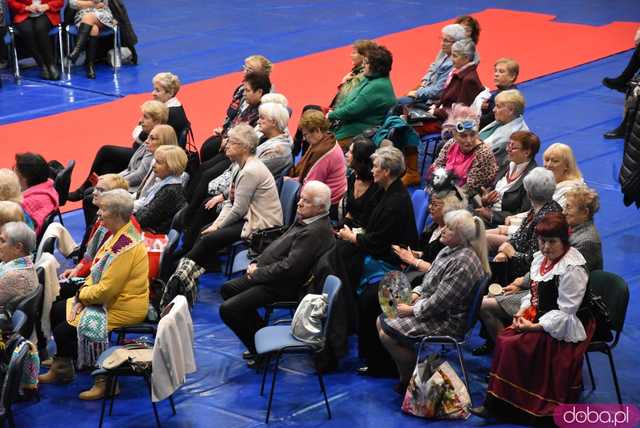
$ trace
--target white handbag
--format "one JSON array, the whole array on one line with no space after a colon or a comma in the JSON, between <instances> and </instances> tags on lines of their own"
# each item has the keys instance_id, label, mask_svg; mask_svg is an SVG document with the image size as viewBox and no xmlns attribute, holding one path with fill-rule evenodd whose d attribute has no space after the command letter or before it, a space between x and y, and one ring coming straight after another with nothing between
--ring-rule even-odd
<instances>
[{"instance_id":1,"label":"white handbag","mask_svg":"<svg viewBox=\"0 0 640 428\"><path fill-rule=\"evenodd\" d=\"M322 346L324 338L322 334L322 320L326 317L328 296L325 294L321 295L315 294L307 294L300 303L294 315L291 325L291 334L297 339L305 343L316 346Z\"/></svg>"}]
</instances>

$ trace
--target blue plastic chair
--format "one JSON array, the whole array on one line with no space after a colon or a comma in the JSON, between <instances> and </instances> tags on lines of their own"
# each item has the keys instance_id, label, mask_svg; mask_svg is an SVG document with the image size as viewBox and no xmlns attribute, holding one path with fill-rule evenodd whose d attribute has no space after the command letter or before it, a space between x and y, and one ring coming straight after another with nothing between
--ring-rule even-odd
<instances>
[{"instance_id":1,"label":"blue plastic chair","mask_svg":"<svg viewBox=\"0 0 640 428\"><path fill-rule=\"evenodd\" d=\"M277 325L264 327L257 332L255 336L255 342L257 353L262 356L267 355L267 360L264 369L260 392L263 396L265 383L267 372L272 358L275 354L276 357L271 386L265 423L268 423L271 410L276 381L276 376L281 356L286 353L302 353L312 355L323 351L327 341L327 336L333 313L334 304L337 294L341 287L341 283L340 279L330 274L326 279L323 288L323 294L327 294L328 300L327 316L323 324L323 328L322 335L324 340L321 346L313 346L298 340L291 335L291 325ZM321 389L324 399L329 419L331 419L331 413L323 378L322 373L316 370Z\"/></svg>"},{"instance_id":2,"label":"blue plastic chair","mask_svg":"<svg viewBox=\"0 0 640 428\"><path fill-rule=\"evenodd\" d=\"M4 44L7 45L9 52L9 57L13 70L14 78L17 82L21 79L21 75L19 65L19 61L15 37L20 36L19 31L13 24L10 9L4 0L0 5L4 10L4 24L7 28L7 32L4 37ZM56 44L59 56L61 75L63 74L64 70L62 35L62 25L64 6L60 11L60 23L49 31L49 37L57 36L57 42Z\"/></svg>"},{"instance_id":3,"label":"blue plastic chair","mask_svg":"<svg viewBox=\"0 0 640 428\"><path fill-rule=\"evenodd\" d=\"M416 365L420 362L422 347L430 344L449 345L455 346L462 372L464 381L470 396L472 395L464 362L462 347L468 339L478 319L479 311L483 298L487 293L489 278L490 277L486 275L474 285L473 289L474 297L469 309L467 320L465 333L463 337L443 336L426 336L422 338L418 346L417 353L417 358Z\"/></svg>"},{"instance_id":4,"label":"blue plastic chair","mask_svg":"<svg viewBox=\"0 0 640 428\"><path fill-rule=\"evenodd\" d=\"M429 195L422 189L418 189L413 192L412 197L412 203L418 235L420 235L424 230L427 221L428 213L427 209L429 202Z\"/></svg>"},{"instance_id":5,"label":"blue plastic chair","mask_svg":"<svg viewBox=\"0 0 640 428\"><path fill-rule=\"evenodd\" d=\"M420 169L420 176L424 178L425 171L429 165L434 162L437 157L438 153L438 145L442 142L442 138L440 133L435 133L433 134L427 134L421 136L421 143L419 147L419 152L421 153L420 160L421 158ZM427 157L431 157L431 161L427 164Z\"/></svg>"},{"instance_id":6,"label":"blue plastic chair","mask_svg":"<svg viewBox=\"0 0 640 428\"><path fill-rule=\"evenodd\" d=\"M281 190L279 195L283 213L283 219L284 225L290 225L295 221L297 204L301 185L297 179L285 179L283 181Z\"/></svg>"},{"instance_id":7,"label":"blue plastic chair","mask_svg":"<svg viewBox=\"0 0 640 428\"><path fill-rule=\"evenodd\" d=\"M15 333L19 334L20 332L23 328L27 321L27 317L25 313L21 310L18 309L13 312L11 319L12 327L12 332Z\"/></svg>"}]
</instances>

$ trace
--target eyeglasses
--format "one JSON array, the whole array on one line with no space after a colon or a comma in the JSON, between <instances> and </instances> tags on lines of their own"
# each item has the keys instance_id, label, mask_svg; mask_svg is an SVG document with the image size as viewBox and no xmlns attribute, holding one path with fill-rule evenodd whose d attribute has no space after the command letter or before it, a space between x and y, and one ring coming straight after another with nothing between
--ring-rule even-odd
<instances>
[{"instance_id":1,"label":"eyeglasses","mask_svg":"<svg viewBox=\"0 0 640 428\"><path fill-rule=\"evenodd\" d=\"M477 130L477 122L474 120L464 120L456 123L455 127L456 131L460 133L467 132L476 132Z\"/></svg>"}]
</instances>

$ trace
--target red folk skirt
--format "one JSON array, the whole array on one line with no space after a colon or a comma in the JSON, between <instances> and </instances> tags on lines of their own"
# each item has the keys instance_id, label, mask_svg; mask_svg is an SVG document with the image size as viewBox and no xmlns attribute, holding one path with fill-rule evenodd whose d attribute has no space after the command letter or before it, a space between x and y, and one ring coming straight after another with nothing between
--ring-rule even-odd
<instances>
[{"instance_id":1,"label":"red folk skirt","mask_svg":"<svg viewBox=\"0 0 640 428\"><path fill-rule=\"evenodd\" d=\"M519 333L508 327L498 336L488 385L487 406L493 415L499 417L504 416L510 419L517 419L522 422L536 424L536 420L552 418L555 409L559 404L576 402L580 395L582 383L582 369L583 359L595 329L595 321L590 317L583 321L588 339L578 343L573 343L556 340L544 331Z\"/></svg>"}]
</instances>

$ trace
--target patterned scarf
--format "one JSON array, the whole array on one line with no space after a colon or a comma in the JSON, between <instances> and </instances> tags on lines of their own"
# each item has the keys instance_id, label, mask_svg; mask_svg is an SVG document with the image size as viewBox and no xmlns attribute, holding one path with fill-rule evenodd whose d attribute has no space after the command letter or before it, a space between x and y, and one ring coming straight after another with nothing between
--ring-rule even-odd
<instances>
[{"instance_id":1,"label":"patterned scarf","mask_svg":"<svg viewBox=\"0 0 640 428\"><path fill-rule=\"evenodd\" d=\"M23 270L32 269L34 267L31 254L23 257L17 258L8 262L0 263L0 277L2 277L6 274L12 271L17 270Z\"/></svg>"}]
</instances>

